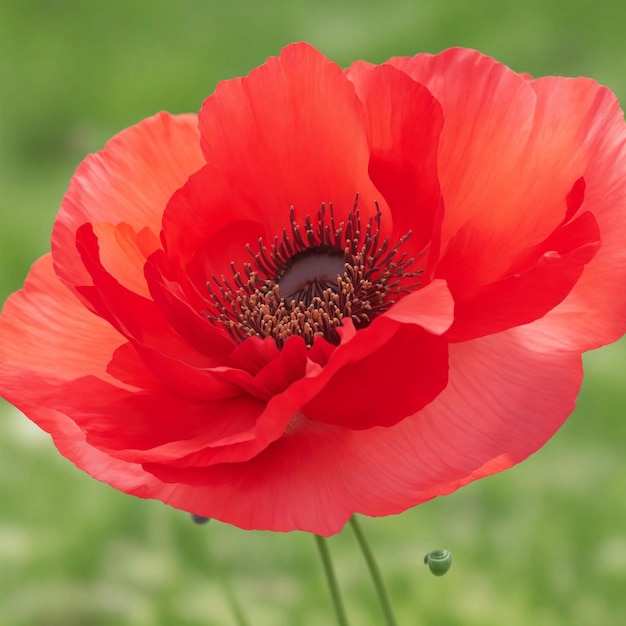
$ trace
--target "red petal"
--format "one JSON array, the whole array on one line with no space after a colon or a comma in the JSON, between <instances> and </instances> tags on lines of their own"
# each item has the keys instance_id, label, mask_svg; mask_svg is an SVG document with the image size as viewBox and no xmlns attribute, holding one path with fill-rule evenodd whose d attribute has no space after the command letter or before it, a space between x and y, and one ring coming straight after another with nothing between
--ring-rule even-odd
<instances>
[{"instance_id":1,"label":"red petal","mask_svg":"<svg viewBox=\"0 0 626 626\"><path fill-rule=\"evenodd\" d=\"M556 89L549 94L533 89L533 85L494 60L470 50L452 49L435 56L419 55L411 59L396 59L391 62L427 87L442 105L445 123L440 142L439 177L445 201L442 249L465 224L472 229L472 248L465 251L465 266L473 269L466 272L463 279L468 288L489 283L496 279L524 249L545 239L563 221L565 205L563 201L575 181L583 176L593 154L586 137L595 120L604 116L602 97L587 84L577 89Z\"/></svg>"},{"instance_id":2,"label":"red petal","mask_svg":"<svg viewBox=\"0 0 626 626\"><path fill-rule=\"evenodd\" d=\"M161 113L121 132L107 143L103 151L89 156L84 160L75 173L56 220L52 238L52 246L56 271L69 286L89 283L75 248L75 232L84 223L106 223L115 225L121 222L128 224L136 233L148 228L156 237L160 231L162 215L168 200L175 190L183 184L191 173L199 169L204 162L200 149L196 115L173 116L166 113Z\"/></svg>"},{"instance_id":3,"label":"red petal","mask_svg":"<svg viewBox=\"0 0 626 626\"><path fill-rule=\"evenodd\" d=\"M402 248L416 254L429 247L434 236L431 263L436 262L439 249L438 233L443 213L443 204L437 175L439 139L443 125L443 116L440 105L426 88L391 66L375 66L357 61L346 74L355 84L358 96L364 104L367 120L371 154L369 168L370 177L385 198L392 213L395 241L411 230L413 235Z\"/></svg>"},{"instance_id":4,"label":"red petal","mask_svg":"<svg viewBox=\"0 0 626 626\"><path fill-rule=\"evenodd\" d=\"M0 387L2 395L18 406L27 401L34 388L31 377L35 375L48 380L51 387L65 380L71 380L79 376L97 376L105 380L115 380L105 371L114 351L125 342L124 337L103 320L86 309L54 273L51 255L46 255L34 264L26 280L24 288L11 296L5 303L0 321Z\"/></svg>"},{"instance_id":5,"label":"red petal","mask_svg":"<svg viewBox=\"0 0 626 626\"><path fill-rule=\"evenodd\" d=\"M573 126L578 123L578 131L583 138L590 158L584 173L585 197L581 210L591 211L599 225L602 243L599 251L585 267L582 276L566 299L549 314L523 329L528 344L545 351L560 350L586 351L614 341L624 334L626 327L626 291L623 287L626 282L626 212L626 178L623 173L626 168L626 127L618 101L609 90L588 79L566 79L550 77L536 80L530 83L542 99L554 100L557 96L577 102L594 97L596 117L587 116L582 124L566 107L562 107L563 122Z\"/></svg>"},{"instance_id":6,"label":"red petal","mask_svg":"<svg viewBox=\"0 0 626 626\"><path fill-rule=\"evenodd\" d=\"M297 351L295 343L288 349L273 352L273 358L269 359L265 349L253 342L247 352L260 350L259 356L263 365L259 371L253 364L244 364L236 353L231 359L218 345L212 354L203 353L198 350L202 342L185 341L168 322L154 302L126 289L106 272L98 258L98 245L93 234L87 225L80 229L77 237L85 266L89 270L94 286L90 288L79 288L81 294L92 303L96 310L130 340L143 361L157 379L174 391L190 397L210 401L237 396L248 393L258 398L267 398L303 375L306 358L306 350L303 343ZM291 354L302 364L296 367ZM205 320L207 327L214 331L210 324ZM218 339L223 339L223 333L218 333ZM229 341L231 348L236 347Z\"/></svg>"},{"instance_id":7,"label":"red petal","mask_svg":"<svg viewBox=\"0 0 626 626\"><path fill-rule=\"evenodd\" d=\"M51 255L47 255L34 265L23 289L9 298L0 318L0 392L56 439L65 428L73 429L68 420L80 425L90 444L130 461L138 457L144 460L162 460L164 452L159 447L165 445L170 454L184 456L241 431L251 432L266 404L250 397L241 397L207 403L174 394L158 383L125 342L124 338L105 321L87 310L53 272ZM38 420L40 415L49 416L53 413L42 407L52 407L59 422ZM298 374L291 357L291 370Z\"/></svg>"},{"instance_id":8,"label":"red petal","mask_svg":"<svg viewBox=\"0 0 626 626\"><path fill-rule=\"evenodd\" d=\"M197 193L202 209L195 209L192 203L166 211L164 229L168 254L188 258L236 212L240 216L262 221L270 235L280 235L282 229L289 226L289 208L293 205L300 223L307 214L315 216L322 202L333 203L336 213L344 217L352 208L356 194L360 194L359 206L363 217L375 214L374 201L383 201L368 177L369 152L363 111L352 84L345 76L340 68L307 44L294 44L284 49L279 57L272 58L244 78L222 82L205 102L199 115L202 148L208 165L205 174L206 186ZM192 222L195 226L192 233L188 226Z\"/></svg>"},{"instance_id":9,"label":"red petal","mask_svg":"<svg viewBox=\"0 0 626 626\"><path fill-rule=\"evenodd\" d=\"M513 330L499 335L451 346L450 383L440 397L422 411L392 427L357 431L305 421L248 463L222 465L207 469L184 470L150 466L156 476L173 484L167 500L171 505L246 528L286 531L296 529L328 535L338 532L352 514L385 515L399 512L438 495L446 494L470 481L515 464L542 446L573 409L581 378L580 357L569 354L544 355L524 349Z\"/></svg>"},{"instance_id":10,"label":"red petal","mask_svg":"<svg viewBox=\"0 0 626 626\"><path fill-rule=\"evenodd\" d=\"M122 390L87 379L80 379L61 388L54 408L71 416L87 435L87 442L117 458L131 462L176 462L188 455L200 453L206 449L227 447L226 454L236 459L236 443L253 441L256 423L266 404L248 396L201 402L173 394L162 388L154 391L141 390L137 392ZM93 397L100 399L94 407Z\"/></svg>"},{"instance_id":11,"label":"red petal","mask_svg":"<svg viewBox=\"0 0 626 626\"><path fill-rule=\"evenodd\" d=\"M291 409L281 423L271 412L257 425L257 420L266 408L266 402L247 396L210 402L200 401L174 394L158 383L122 336L106 322L87 310L58 279L52 270L52 259L49 254L34 265L24 289L10 297L0 318L0 392L54 437L58 445L72 432L75 440L68 457L80 466L102 478L100 472L116 462L107 462L95 467L81 465L81 458L102 458L100 454L85 451L95 446L125 461L160 461L185 457L211 446L218 448L229 444L226 454L232 458L239 452L234 442L238 438L256 451L280 435L295 409ZM294 352L295 344L282 351L278 360L293 377L300 378L304 373L306 350L302 342L300 353ZM271 384L280 379L268 370ZM117 477L113 484L126 483L124 477ZM261 371L259 385L266 384ZM86 435L76 432L76 423ZM279 363L271 362L275 371Z\"/></svg>"},{"instance_id":12,"label":"red petal","mask_svg":"<svg viewBox=\"0 0 626 626\"><path fill-rule=\"evenodd\" d=\"M229 397L242 392L235 386L240 374L224 367L223 361L199 351L196 346L185 341L170 325L154 302L125 288L105 270L99 258L98 242L88 223L77 232L77 243L83 263L93 282L93 287L78 287L79 293L89 301L99 315L103 317L130 341L153 373L166 385L184 394L210 399Z\"/></svg>"},{"instance_id":13,"label":"red petal","mask_svg":"<svg viewBox=\"0 0 626 626\"><path fill-rule=\"evenodd\" d=\"M209 303L209 292L203 283L204 296L200 294L185 270L167 258L162 250L158 250L150 257L144 269L151 296L161 313L173 329L190 344L203 353L211 355L216 363L224 363L235 347L232 339L224 329L212 325L205 316ZM204 284L209 281L205 276Z\"/></svg>"},{"instance_id":14,"label":"red petal","mask_svg":"<svg viewBox=\"0 0 626 626\"><path fill-rule=\"evenodd\" d=\"M331 356L315 382L323 381L325 385L317 395L303 407L302 412L308 419L353 429L368 429L374 426L391 426L427 405L444 389L447 383L447 342L427 332L416 325L400 325L391 322L387 317L376 319L369 328L358 332L353 340L339 347Z\"/></svg>"},{"instance_id":15,"label":"red petal","mask_svg":"<svg viewBox=\"0 0 626 626\"><path fill-rule=\"evenodd\" d=\"M455 321L447 335L448 341L461 341L527 324L542 317L564 299L579 279L587 263L594 257L600 246L600 235L596 221L591 213L585 213L572 222L556 230L554 234L519 261L517 268L513 268L507 277L480 289L470 296L457 298L455 309Z\"/></svg>"},{"instance_id":16,"label":"red petal","mask_svg":"<svg viewBox=\"0 0 626 626\"><path fill-rule=\"evenodd\" d=\"M190 276L197 289L202 289L206 293L205 284L215 276L232 276L231 261L240 269L243 262L250 262L251 258L246 249L247 244L254 245L261 237L269 244L280 231L275 231L268 240L263 224L264 217L258 206L250 204L241 196L242 190L231 182L227 176L210 166L206 166L189 178L185 185L172 196L165 211L162 237L165 251L169 260ZM288 211L285 212L285 228L288 224Z\"/></svg>"},{"instance_id":17,"label":"red petal","mask_svg":"<svg viewBox=\"0 0 626 626\"><path fill-rule=\"evenodd\" d=\"M137 351L130 341L118 347L112 355L110 361L107 366L107 372L117 380L132 387L148 390L154 390L160 387L159 383L141 359Z\"/></svg>"},{"instance_id":18,"label":"red petal","mask_svg":"<svg viewBox=\"0 0 626 626\"><path fill-rule=\"evenodd\" d=\"M426 286L402 298L387 311L384 316L399 322L407 324L416 324L433 334L438 335L447 331L454 319L454 300L444 280L436 279Z\"/></svg>"},{"instance_id":19,"label":"red petal","mask_svg":"<svg viewBox=\"0 0 626 626\"><path fill-rule=\"evenodd\" d=\"M349 428L362 429L380 425L389 426L420 409L435 398L447 383L447 353L446 342L435 337L444 333L452 323L454 302L444 282L437 280L424 288L403 298L381 317L375 320L368 328L360 330L355 334L343 332L342 344L322 360L323 370L308 373L318 387L321 381L325 385L301 410L308 418ZM342 330L352 328L351 323Z\"/></svg>"},{"instance_id":20,"label":"red petal","mask_svg":"<svg viewBox=\"0 0 626 626\"><path fill-rule=\"evenodd\" d=\"M138 450L131 443L119 444L119 437L114 437L108 449L115 457L130 461L154 464L165 463L169 466L181 468L247 461L280 437L293 419L306 397L290 388L291 384L303 378L306 359L306 346L300 337L285 344L278 358L273 361L257 375L254 381L257 389L263 389L264 383L268 383L261 401L251 396L246 396L195 405L184 398L180 405L185 411L184 420L180 428L176 427L177 420L167 422L167 408L162 409L155 406L149 410L155 413L153 431L159 432L159 415L163 414L163 431L170 433L153 445L143 447L141 435L136 438ZM144 407L147 403L160 401L155 394L152 399L143 393L141 397L125 400L124 405L135 413L145 413ZM115 430L115 422L102 429L106 438ZM120 412L106 408L104 412L104 419ZM145 435L145 441L154 441L156 434ZM163 404L167 407L169 398L163 393ZM196 412L198 416L197 424L193 419ZM188 428L194 428L195 432L188 433Z\"/></svg>"},{"instance_id":21,"label":"red petal","mask_svg":"<svg viewBox=\"0 0 626 626\"><path fill-rule=\"evenodd\" d=\"M113 224L105 223L93 224L94 232L98 240L101 260L106 271L113 276L126 288L141 295L149 297L149 291L144 272L144 266L149 255L153 253L159 246L159 239L148 229L144 229L139 235L126 223Z\"/></svg>"}]
</instances>

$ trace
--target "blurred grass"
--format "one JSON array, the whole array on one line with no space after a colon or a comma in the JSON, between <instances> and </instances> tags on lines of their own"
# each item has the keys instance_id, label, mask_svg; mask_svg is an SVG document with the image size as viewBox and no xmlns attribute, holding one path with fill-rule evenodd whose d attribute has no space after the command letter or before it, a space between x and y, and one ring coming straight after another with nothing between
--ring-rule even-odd
<instances>
[{"instance_id":1,"label":"blurred grass","mask_svg":"<svg viewBox=\"0 0 626 626\"><path fill-rule=\"evenodd\" d=\"M371 0L356 2L231 1L227 2L113 0L103 3L62 0L2 0L0 10L0 299L21 286L31 261L48 250L53 216L74 169L87 152L99 149L111 134L159 110L195 111L219 79L245 74L290 41L306 39L344 66L358 57L378 63L388 57L461 45L479 48L518 70L536 74L589 75L610 86L623 100L626 96L626 5L581 1L528 2ZM623 342L587 356L587 376L576 412L562 430L539 454L520 466L395 517L363 521L390 587L401 624L493 626L621 626L626 620L626 464L622 450L626 441L625 352ZM75 470L28 421L3 404L0 425L0 624L15 626L196 626L234 624L222 585L225 576L231 580L254 625L313 626L331 624L330 607L312 539L304 534L247 533L213 522L206 527L194 527L182 513L120 494ZM382 623L353 539L348 532L330 540L353 624ZM421 564L423 554L437 546L453 550L454 566L446 578L434 579Z\"/></svg>"}]
</instances>

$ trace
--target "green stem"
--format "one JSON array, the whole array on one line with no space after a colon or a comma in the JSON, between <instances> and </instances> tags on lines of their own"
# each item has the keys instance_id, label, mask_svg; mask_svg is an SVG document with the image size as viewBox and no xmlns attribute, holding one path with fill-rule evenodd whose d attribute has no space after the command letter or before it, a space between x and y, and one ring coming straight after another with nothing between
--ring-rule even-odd
<instances>
[{"instance_id":1,"label":"green stem","mask_svg":"<svg viewBox=\"0 0 626 626\"><path fill-rule=\"evenodd\" d=\"M364 556L366 562L377 593L386 622L386 626L397 626L389 598L384 586L380 572L368 543L357 519L354 515L350 520L351 525Z\"/></svg>"},{"instance_id":2,"label":"green stem","mask_svg":"<svg viewBox=\"0 0 626 626\"><path fill-rule=\"evenodd\" d=\"M323 565L336 615L339 626L349 626L341 598L340 593L327 544L327 540L323 536L315 535L316 542Z\"/></svg>"}]
</instances>

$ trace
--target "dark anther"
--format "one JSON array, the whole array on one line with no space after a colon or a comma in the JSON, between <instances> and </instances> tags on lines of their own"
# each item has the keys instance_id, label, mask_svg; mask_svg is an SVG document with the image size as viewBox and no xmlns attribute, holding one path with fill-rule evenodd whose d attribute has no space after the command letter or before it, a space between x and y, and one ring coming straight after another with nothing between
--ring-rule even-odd
<instances>
[{"instance_id":1,"label":"dark anther","mask_svg":"<svg viewBox=\"0 0 626 626\"><path fill-rule=\"evenodd\" d=\"M421 286L422 269L409 271L415 259L400 250L411 235L410 230L393 245L388 237L381 240L382 213L376 204L376 213L362 224L357 195L354 205L346 220L337 222L332 204L321 204L315 220L306 214L303 225L297 222L293 205L289 213L290 229L284 228L280 236L276 235L268 248L260 238L256 243L257 252L249 245L245 246L253 262L243 264L243 273L231 264L232 279L213 277L214 286L207 281L210 301L206 316L211 323L223 326L235 341L240 342L252 336L272 337L280 348L291 335L301 336L309 348L318 336L336 345L341 341L337 329L348 316L357 328L365 327L377 316L393 305L397 299Z\"/></svg>"}]
</instances>

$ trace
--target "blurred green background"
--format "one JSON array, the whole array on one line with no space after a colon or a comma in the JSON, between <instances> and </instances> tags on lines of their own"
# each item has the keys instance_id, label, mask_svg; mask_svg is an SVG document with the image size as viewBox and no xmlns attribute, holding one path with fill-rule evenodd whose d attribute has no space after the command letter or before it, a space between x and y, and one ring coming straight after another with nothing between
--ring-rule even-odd
<instances>
[{"instance_id":1,"label":"blurred green background","mask_svg":"<svg viewBox=\"0 0 626 626\"><path fill-rule=\"evenodd\" d=\"M50 230L58 204L75 167L86 153L99 149L113 133L159 110L196 111L219 79L245 74L290 41L306 39L343 66L360 57L378 63L393 55L407 55L459 45L478 48L516 69L534 74L589 75L610 86L623 101L626 97L626 4L571 0L567 2L459 0L266 1L0 0L0 300L21 285L31 262L48 250ZM586 356L587 375L576 412L555 438L525 464L395 517L363 520L389 586L401 625L546 626L622 626L626 621L626 433L626 348L623 342ZM128 497L88 478L57 454L49 439L5 403L0 410L0 624L8 626L216 626L235 624L227 600L228 583L234 588L254 626L324 626L334 622L312 537L307 535L246 532L219 523L194 527L186 515L159 504ZM352 622L357 626L380 625L382 621L350 529L330 541ZM454 552L454 568L442 580L430 576L421 561L424 553L441 546Z\"/></svg>"}]
</instances>

